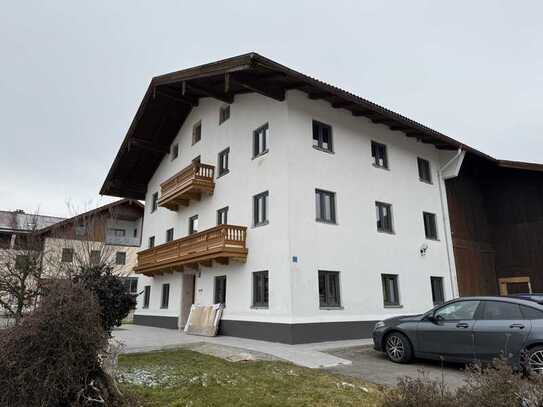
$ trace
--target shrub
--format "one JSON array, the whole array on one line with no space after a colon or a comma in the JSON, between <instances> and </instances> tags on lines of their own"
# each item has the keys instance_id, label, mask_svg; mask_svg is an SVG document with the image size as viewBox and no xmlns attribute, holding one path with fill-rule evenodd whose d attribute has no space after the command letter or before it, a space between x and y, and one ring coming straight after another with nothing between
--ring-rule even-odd
<instances>
[{"instance_id":1,"label":"shrub","mask_svg":"<svg viewBox=\"0 0 543 407\"><path fill-rule=\"evenodd\" d=\"M136 299L134 295L130 294L126 285L123 279L113 274L111 266L106 265L97 265L93 266L82 266L78 273L73 277L75 282L81 283L81 285L95 294L100 308L100 316L103 329L109 335L114 327L121 325L122 321L136 305Z\"/></svg>"}]
</instances>

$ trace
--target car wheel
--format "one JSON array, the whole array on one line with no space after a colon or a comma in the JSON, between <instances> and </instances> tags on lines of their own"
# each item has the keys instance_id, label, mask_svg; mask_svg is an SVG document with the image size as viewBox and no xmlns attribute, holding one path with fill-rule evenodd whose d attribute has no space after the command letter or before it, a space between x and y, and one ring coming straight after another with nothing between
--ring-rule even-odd
<instances>
[{"instance_id":1,"label":"car wheel","mask_svg":"<svg viewBox=\"0 0 543 407\"><path fill-rule=\"evenodd\" d=\"M388 358L392 361L396 363L407 363L411 361L413 353L411 344L407 337L403 334L398 332L393 332L386 337L385 342L385 352Z\"/></svg>"},{"instance_id":2,"label":"car wheel","mask_svg":"<svg viewBox=\"0 0 543 407\"><path fill-rule=\"evenodd\" d=\"M531 372L538 374L543 374L543 346L537 346L529 350L528 357L528 365Z\"/></svg>"}]
</instances>

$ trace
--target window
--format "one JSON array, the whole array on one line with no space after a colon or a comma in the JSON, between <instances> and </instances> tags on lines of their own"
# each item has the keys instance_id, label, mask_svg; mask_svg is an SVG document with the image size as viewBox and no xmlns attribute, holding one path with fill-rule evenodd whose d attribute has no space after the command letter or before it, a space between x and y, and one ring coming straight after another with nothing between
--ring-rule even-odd
<instances>
[{"instance_id":1,"label":"window","mask_svg":"<svg viewBox=\"0 0 543 407\"><path fill-rule=\"evenodd\" d=\"M126 263L126 252L125 252L120 251L116 252L116 265L125 265Z\"/></svg>"},{"instance_id":2,"label":"window","mask_svg":"<svg viewBox=\"0 0 543 407\"><path fill-rule=\"evenodd\" d=\"M23 270L29 267L30 267L30 259L28 255L16 255L15 260L15 268L18 270Z\"/></svg>"},{"instance_id":3,"label":"window","mask_svg":"<svg viewBox=\"0 0 543 407\"><path fill-rule=\"evenodd\" d=\"M201 122L197 122L193 127L192 136L192 143L193 145L200 141L201 139L201 133L202 129Z\"/></svg>"},{"instance_id":4,"label":"window","mask_svg":"<svg viewBox=\"0 0 543 407\"><path fill-rule=\"evenodd\" d=\"M113 228L115 229L109 229L109 232L110 234L115 236L116 237L124 237L126 234L126 230L124 229L117 229Z\"/></svg>"},{"instance_id":5,"label":"window","mask_svg":"<svg viewBox=\"0 0 543 407\"><path fill-rule=\"evenodd\" d=\"M168 284L163 284L162 287L161 307L162 309L168 308L169 302L169 295L170 285Z\"/></svg>"},{"instance_id":6,"label":"window","mask_svg":"<svg viewBox=\"0 0 543 407\"><path fill-rule=\"evenodd\" d=\"M387 149L386 145L372 141L371 144L371 151L373 159L373 166L381 168L388 169Z\"/></svg>"},{"instance_id":7,"label":"window","mask_svg":"<svg viewBox=\"0 0 543 407\"><path fill-rule=\"evenodd\" d=\"M521 306L521 309L524 319L534 320L543 319L543 311L531 307L525 306Z\"/></svg>"},{"instance_id":8,"label":"window","mask_svg":"<svg viewBox=\"0 0 543 407\"><path fill-rule=\"evenodd\" d=\"M72 263L73 261L74 253L74 249L72 248L63 248L62 250L61 261L64 263Z\"/></svg>"},{"instance_id":9,"label":"window","mask_svg":"<svg viewBox=\"0 0 543 407\"><path fill-rule=\"evenodd\" d=\"M136 227L133 231L133 237L136 238L137 238L138 234L138 230Z\"/></svg>"},{"instance_id":10,"label":"window","mask_svg":"<svg viewBox=\"0 0 543 407\"><path fill-rule=\"evenodd\" d=\"M90 255L90 264L93 265L98 265L100 262L101 252L98 250L91 250Z\"/></svg>"},{"instance_id":11,"label":"window","mask_svg":"<svg viewBox=\"0 0 543 407\"><path fill-rule=\"evenodd\" d=\"M481 319L486 320L520 320L524 319L520 309L520 306L517 304L495 301L483 301L484 309Z\"/></svg>"},{"instance_id":12,"label":"window","mask_svg":"<svg viewBox=\"0 0 543 407\"><path fill-rule=\"evenodd\" d=\"M218 175L219 177L228 173L229 171L229 148L226 148L218 154Z\"/></svg>"},{"instance_id":13,"label":"window","mask_svg":"<svg viewBox=\"0 0 543 407\"><path fill-rule=\"evenodd\" d=\"M127 291L132 294L137 294L138 277L128 277L124 279Z\"/></svg>"},{"instance_id":14,"label":"window","mask_svg":"<svg viewBox=\"0 0 543 407\"><path fill-rule=\"evenodd\" d=\"M81 237L85 236L86 232L86 226L84 225L78 225L77 227L76 225L75 233L77 237Z\"/></svg>"},{"instance_id":15,"label":"window","mask_svg":"<svg viewBox=\"0 0 543 407\"><path fill-rule=\"evenodd\" d=\"M221 124L230 118L230 105L225 105L220 108L219 117L219 125Z\"/></svg>"},{"instance_id":16,"label":"window","mask_svg":"<svg viewBox=\"0 0 543 407\"><path fill-rule=\"evenodd\" d=\"M172 144L171 151L171 159L172 161L176 159L178 157L179 151L179 144L177 143L173 145Z\"/></svg>"},{"instance_id":17,"label":"window","mask_svg":"<svg viewBox=\"0 0 543 407\"><path fill-rule=\"evenodd\" d=\"M329 152L333 152L332 135L332 126L328 125L315 120L313 120L313 147L321 150Z\"/></svg>"},{"instance_id":18,"label":"window","mask_svg":"<svg viewBox=\"0 0 543 407\"><path fill-rule=\"evenodd\" d=\"M258 194L253 197L253 222L254 226L259 226L264 225L269 223L268 218L268 196L269 194L267 190L265 192Z\"/></svg>"},{"instance_id":19,"label":"window","mask_svg":"<svg viewBox=\"0 0 543 407\"><path fill-rule=\"evenodd\" d=\"M253 158L264 154L268 152L268 139L269 127L267 123L266 124L257 129L253 133Z\"/></svg>"},{"instance_id":20,"label":"window","mask_svg":"<svg viewBox=\"0 0 543 407\"><path fill-rule=\"evenodd\" d=\"M220 304L218 303L225 305L226 303L226 276L217 276L215 277L214 298L214 303L216 304Z\"/></svg>"},{"instance_id":21,"label":"window","mask_svg":"<svg viewBox=\"0 0 543 407\"><path fill-rule=\"evenodd\" d=\"M154 192L156 193L153 193L152 198L151 209L151 213L156 211L158 207L158 192Z\"/></svg>"},{"instance_id":22,"label":"window","mask_svg":"<svg viewBox=\"0 0 543 407\"><path fill-rule=\"evenodd\" d=\"M432 300L434 305L442 304L444 301L443 279L442 277L431 277L431 282Z\"/></svg>"},{"instance_id":23,"label":"window","mask_svg":"<svg viewBox=\"0 0 543 407\"><path fill-rule=\"evenodd\" d=\"M376 202L376 214L377 230L380 232L393 233L392 214L392 208L391 204L380 202Z\"/></svg>"},{"instance_id":24,"label":"window","mask_svg":"<svg viewBox=\"0 0 543 407\"><path fill-rule=\"evenodd\" d=\"M479 301L473 301L460 301L449 304L444 306L436 311L433 317L440 320L450 321L459 320L472 320L479 305Z\"/></svg>"},{"instance_id":25,"label":"window","mask_svg":"<svg viewBox=\"0 0 543 407\"><path fill-rule=\"evenodd\" d=\"M335 197L335 193L317 189L315 190L316 208L316 220L321 222L332 223L336 223Z\"/></svg>"},{"instance_id":26,"label":"window","mask_svg":"<svg viewBox=\"0 0 543 407\"><path fill-rule=\"evenodd\" d=\"M389 274L382 274L382 281L384 304L386 306L399 306L400 304L398 284L398 276Z\"/></svg>"},{"instance_id":27,"label":"window","mask_svg":"<svg viewBox=\"0 0 543 407\"><path fill-rule=\"evenodd\" d=\"M166 231L166 242L169 242L173 240L174 236L174 228L171 228Z\"/></svg>"},{"instance_id":28,"label":"window","mask_svg":"<svg viewBox=\"0 0 543 407\"><path fill-rule=\"evenodd\" d=\"M341 306L340 298L339 277L339 272L327 271L323 271L319 270L318 274L319 290L319 303L321 308L336 307L336 308Z\"/></svg>"},{"instance_id":29,"label":"window","mask_svg":"<svg viewBox=\"0 0 543 407\"><path fill-rule=\"evenodd\" d=\"M253 307L268 307L268 271L261 271L257 272L253 272Z\"/></svg>"},{"instance_id":30,"label":"window","mask_svg":"<svg viewBox=\"0 0 543 407\"><path fill-rule=\"evenodd\" d=\"M155 236L151 236L150 238L149 236L148 247L149 248L153 248L155 245Z\"/></svg>"},{"instance_id":31,"label":"window","mask_svg":"<svg viewBox=\"0 0 543 407\"><path fill-rule=\"evenodd\" d=\"M195 215L189 218L189 234L193 234L198 232L198 215Z\"/></svg>"},{"instance_id":32,"label":"window","mask_svg":"<svg viewBox=\"0 0 543 407\"><path fill-rule=\"evenodd\" d=\"M143 308L149 308L150 300L150 296L151 286L145 286L144 289L144 295L143 304Z\"/></svg>"},{"instance_id":33,"label":"window","mask_svg":"<svg viewBox=\"0 0 543 407\"><path fill-rule=\"evenodd\" d=\"M217 211L217 225L221 225L228 224L228 207L225 207L218 210Z\"/></svg>"},{"instance_id":34,"label":"window","mask_svg":"<svg viewBox=\"0 0 543 407\"><path fill-rule=\"evenodd\" d=\"M437 240L438 239L436 222L436 215L432 213L424 212L423 213L423 219L424 223L425 235L427 239Z\"/></svg>"},{"instance_id":35,"label":"window","mask_svg":"<svg viewBox=\"0 0 543 407\"><path fill-rule=\"evenodd\" d=\"M419 179L419 180L423 182L432 183L432 179L430 167L430 163L427 159L417 158L418 167Z\"/></svg>"}]
</instances>

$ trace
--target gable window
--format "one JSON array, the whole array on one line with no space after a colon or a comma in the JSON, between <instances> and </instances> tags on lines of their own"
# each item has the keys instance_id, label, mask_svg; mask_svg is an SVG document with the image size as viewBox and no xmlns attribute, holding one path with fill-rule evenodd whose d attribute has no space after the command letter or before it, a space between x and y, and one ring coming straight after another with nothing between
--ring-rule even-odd
<instances>
[{"instance_id":1,"label":"gable window","mask_svg":"<svg viewBox=\"0 0 543 407\"><path fill-rule=\"evenodd\" d=\"M264 154L268 152L268 142L269 126L267 122L266 124L253 131L253 158L257 157Z\"/></svg>"},{"instance_id":2,"label":"gable window","mask_svg":"<svg viewBox=\"0 0 543 407\"><path fill-rule=\"evenodd\" d=\"M193 234L198 232L198 215L195 215L189 218L189 234Z\"/></svg>"},{"instance_id":3,"label":"gable window","mask_svg":"<svg viewBox=\"0 0 543 407\"><path fill-rule=\"evenodd\" d=\"M314 120L313 121L313 147L327 152L333 152L332 133L332 128L330 125Z\"/></svg>"},{"instance_id":4,"label":"gable window","mask_svg":"<svg viewBox=\"0 0 543 407\"><path fill-rule=\"evenodd\" d=\"M316 220L320 222L332 223L336 223L335 197L335 193L327 191L317 189L315 190L316 208Z\"/></svg>"},{"instance_id":5,"label":"gable window","mask_svg":"<svg viewBox=\"0 0 543 407\"><path fill-rule=\"evenodd\" d=\"M179 151L179 144L177 143L173 145L172 144L171 151L171 159L172 161L176 159L178 157Z\"/></svg>"},{"instance_id":6,"label":"gable window","mask_svg":"<svg viewBox=\"0 0 543 407\"><path fill-rule=\"evenodd\" d=\"M438 239L437 230L436 219L436 215L432 213L424 212L423 213L423 219L424 223L425 235L427 239L437 240Z\"/></svg>"},{"instance_id":7,"label":"gable window","mask_svg":"<svg viewBox=\"0 0 543 407\"><path fill-rule=\"evenodd\" d=\"M218 175L219 177L228 173L229 171L229 148L227 148L218 153Z\"/></svg>"},{"instance_id":8,"label":"gable window","mask_svg":"<svg viewBox=\"0 0 543 407\"><path fill-rule=\"evenodd\" d=\"M150 297L151 285L150 287L149 285L144 287L144 293L143 304L143 308L149 308L150 301Z\"/></svg>"},{"instance_id":9,"label":"gable window","mask_svg":"<svg viewBox=\"0 0 543 407\"><path fill-rule=\"evenodd\" d=\"M170 284L163 284L162 287L161 307L162 309L168 308L169 302L169 298Z\"/></svg>"},{"instance_id":10,"label":"gable window","mask_svg":"<svg viewBox=\"0 0 543 407\"><path fill-rule=\"evenodd\" d=\"M125 265L126 263L126 252L121 251L117 251L119 252L116 252L116 265Z\"/></svg>"},{"instance_id":11,"label":"gable window","mask_svg":"<svg viewBox=\"0 0 543 407\"><path fill-rule=\"evenodd\" d=\"M155 245L155 236L150 236L148 242L148 248L153 248Z\"/></svg>"},{"instance_id":12,"label":"gable window","mask_svg":"<svg viewBox=\"0 0 543 407\"><path fill-rule=\"evenodd\" d=\"M382 281L384 304L386 306L398 306L400 305L398 285L398 275L386 274L381 274Z\"/></svg>"},{"instance_id":13,"label":"gable window","mask_svg":"<svg viewBox=\"0 0 543 407\"><path fill-rule=\"evenodd\" d=\"M376 202L376 218L377 230L380 232L393 233L392 214L392 208L391 204L380 202Z\"/></svg>"},{"instance_id":14,"label":"gable window","mask_svg":"<svg viewBox=\"0 0 543 407\"><path fill-rule=\"evenodd\" d=\"M174 236L174 228L171 228L166 231L166 242L169 242L173 240Z\"/></svg>"},{"instance_id":15,"label":"gable window","mask_svg":"<svg viewBox=\"0 0 543 407\"><path fill-rule=\"evenodd\" d=\"M258 272L253 272L253 307L259 307L268 308L269 302L268 271L260 271Z\"/></svg>"},{"instance_id":16,"label":"gable window","mask_svg":"<svg viewBox=\"0 0 543 407\"><path fill-rule=\"evenodd\" d=\"M86 231L87 231L86 225L81 224L81 225L76 226L75 233L77 237L82 237L86 235Z\"/></svg>"},{"instance_id":17,"label":"gable window","mask_svg":"<svg viewBox=\"0 0 543 407\"><path fill-rule=\"evenodd\" d=\"M221 304L225 305L226 303L226 276L216 276L214 282L214 303L217 304Z\"/></svg>"},{"instance_id":18,"label":"gable window","mask_svg":"<svg viewBox=\"0 0 543 407\"><path fill-rule=\"evenodd\" d=\"M221 124L230 118L230 105L225 105L220 108L219 117L219 125Z\"/></svg>"},{"instance_id":19,"label":"gable window","mask_svg":"<svg viewBox=\"0 0 543 407\"><path fill-rule=\"evenodd\" d=\"M434 305L442 304L444 301L443 279L442 277L430 277L431 281L432 300Z\"/></svg>"},{"instance_id":20,"label":"gable window","mask_svg":"<svg viewBox=\"0 0 543 407\"><path fill-rule=\"evenodd\" d=\"M217 225L221 225L228 224L228 207L225 207L218 210L217 211Z\"/></svg>"},{"instance_id":21,"label":"gable window","mask_svg":"<svg viewBox=\"0 0 543 407\"><path fill-rule=\"evenodd\" d=\"M387 147L383 144L373 141L371 143L371 150L373 161L373 166L380 168L388 169Z\"/></svg>"},{"instance_id":22,"label":"gable window","mask_svg":"<svg viewBox=\"0 0 543 407\"><path fill-rule=\"evenodd\" d=\"M268 198L270 192L266 191L261 193L254 196L253 199L253 225L258 226L265 225L269 223L268 218Z\"/></svg>"},{"instance_id":23,"label":"gable window","mask_svg":"<svg viewBox=\"0 0 543 407\"><path fill-rule=\"evenodd\" d=\"M115 236L116 237L124 237L126 234L126 230L124 229L117 229L113 228L115 229L109 229L109 232L110 234Z\"/></svg>"},{"instance_id":24,"label":"gable window","mask_svg":"<svg viewBox=\"0 0 543 407\"><path fill-rule=\"evenodd\" d=\"M420 181L428 183L432 183L432 178L431 174L430 163L427 159L418 158L417 159L419 178Z\"/></svg>"},{"instance_id":25,"label":"gable window","mask_svg":"<svg viewBox=\"0 0 543 407\"><path fill-rule=\"evenodd\" d=\"M93 265L97 265L100 263L100 259L101 253L99 250L91 250L90 255L90 264Z\"/></svg>"},{"instance_id":26,"label":"gable window","mask_svg":"<svg viewBox=\"0 0 543 407\"><path fill-rule=\"evenodd\" d=\"M158 206L158 192L154 192L156 193L153 193L152 198L151 209L151 213L155 212L157 210Z\"/></svg>"},{"instance_id":27,"label":"gable window","mask_svg":"<svg viewBox=\"0 0 543 407\"><path fill-rule=\"evenodd\" d=\"M201 134L202 130L201 121L199 121L193 126L192 137L192 146L201 140Z\"/></svg>"},{"instance_id":28,"label":"gable window","mask_svg":"<svg viewBox=\"0 0 543 407\"><path fill-rule=\"evenodd\" d=\"M325 271L319 270L318 274L319 290L319 304L321 308L327 308L331 307L336 308L341 307L340 295L339 280L339 272L331 271Z\"/></svg>"},{"instance_id":29,"label":"gable window","mask_svg":"<svg viewBox=\"0 0 543 407\"><path fill-rule=\"evenodd\" d=\"M72 263L73 261L74 253L74 249L72 248L63 248L62 250L61 261L64 263Z\"/></svg>"}]
</instances>

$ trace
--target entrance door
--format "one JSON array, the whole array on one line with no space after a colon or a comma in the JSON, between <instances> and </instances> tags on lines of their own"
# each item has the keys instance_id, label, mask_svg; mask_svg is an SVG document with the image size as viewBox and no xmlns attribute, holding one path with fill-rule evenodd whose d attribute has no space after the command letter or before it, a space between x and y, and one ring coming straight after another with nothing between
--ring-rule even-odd
<instances>
[{"instance_id":1,"label":"entrance door","mask_svg":"<svg viewBox=\"0 0 543 407\"><path fill-rule=\"evenodd\" d=\"M195 300L195 275L191 274L183 273L182 287L180 319L179 328L183 329L188 319L190 312L191 307Z\"/></svg>"},{"instance_id":2,"label":"entrance door","mask_svg":"<svg viewBox=\"0 0 543 407\"><path fill-rule=\"evenodd\" d=\"M502 278L498 279L500 292L500 295L505 296L513 294L519 294L532 293L531 285L530 281L530 277L513 277L509 278Z\"/></svg>"}]
</instances>

